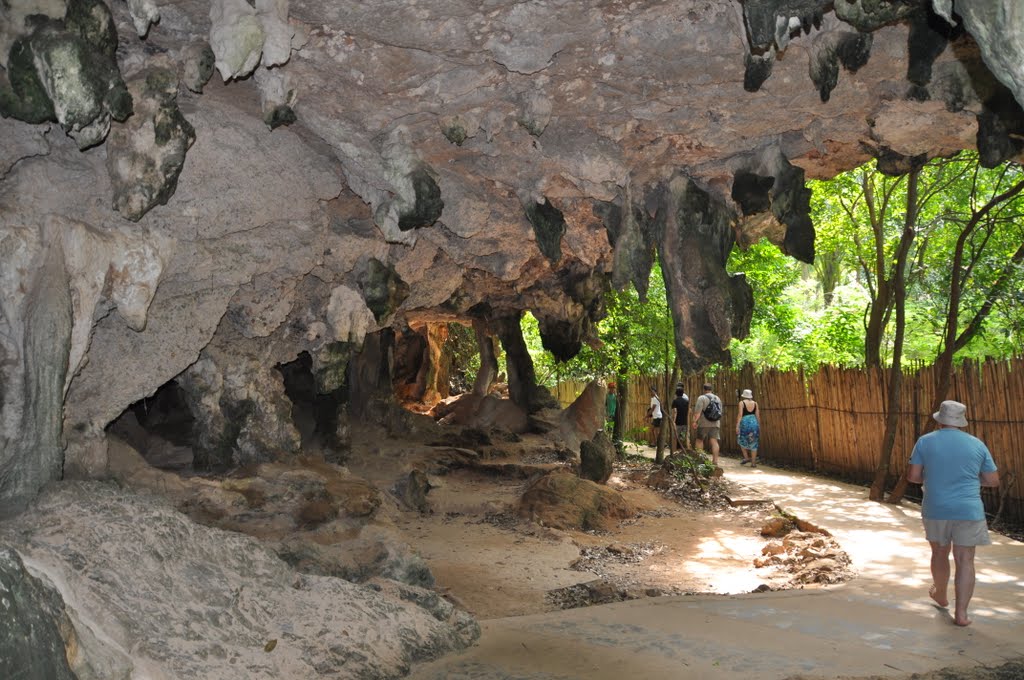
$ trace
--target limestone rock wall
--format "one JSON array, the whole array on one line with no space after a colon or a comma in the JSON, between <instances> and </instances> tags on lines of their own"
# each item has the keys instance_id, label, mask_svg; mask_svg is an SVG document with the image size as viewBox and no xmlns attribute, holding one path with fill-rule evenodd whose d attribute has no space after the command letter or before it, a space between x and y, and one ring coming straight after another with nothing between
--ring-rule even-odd
<instances>
[{"instance_id":1,"label":"limestone rock wall","mask_svg":"<svg viewBox=\"0 0 1024 680\"><path fill-rule=\"evenodd\" d=\"M745 285L722 268L729 248L766 235L798 259L813 259L813 228L807 217L803 177L824 177L872 157L947 153L979 144L979 121L990 121L983 140L993 162L1019 153L1020 87L1012 55L1022 53L1012 0L961 12L967 33L920 32L931 6L956 22L960 2L904 2L895 14L887 3L705 0L576 3L449 0L365 2L312 0L156 4L142 1L28 0L0 6L0 401L0 506L18 508L48 480L104 470L104 427L130 405L210 356L237 383L234 395L259 392L267 418L282 424L232 444L232 460L260 460L295 441L272 369L306 351L334 389L367 333L433 319L499 323L528 309L539 319L545 344L559 357L571 357L591 335L607 285L643 284L654 247L668 264L680 350L692 366L723 357L730 338L744 333L751 302ZM218 417L246 399L196 393L208 440L216 439ZM695 284L686 263L698 263L705 274Z\"/></svg>"}]
</instances>

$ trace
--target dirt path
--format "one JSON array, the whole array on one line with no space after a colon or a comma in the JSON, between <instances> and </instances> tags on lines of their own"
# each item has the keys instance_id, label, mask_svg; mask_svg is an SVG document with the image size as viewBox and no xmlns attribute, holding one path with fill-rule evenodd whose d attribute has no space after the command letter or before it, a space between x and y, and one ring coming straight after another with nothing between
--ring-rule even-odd
<instances>
[{"instance_id":1,"label":"dirt path","mask_svg":"<svg viewBox=\"0 0 1024 680\"><path fill-rule=\"evenodd\" d=\"M947 611L936 608L927 598L928 570L927 544L921 536L919 511L915 506L896 507L868 502L862 488L762 466L752 472L725 459L726 477L765 492L784 510L829 530L850 554L858 577L839 586L725 596L704 594L682 597L660 597L482 621L484 634L474 649L413 669L412 680L594 680L704 678L715 680L857 678L934 679L1005 680L1024 677L1020 641L1024 632L1024 545L994 534L992 545L979 550L978 586L971 606L975 624L964 630L953 625ZM672 575L698 592L725 581L731 572L739 580L759 571L744 565L757 523L748 511L712 512L702 521L682 508L666 517L648 516L602 536L565 532L574 545L658 541L691 558L659 560L656 554L627 567L628 575L646 580Z\"/></svg>"},{"instance_id":2,"label":"dirt path","mask_svg":"<svg viewBox=\"0 0 1024 680\"><path fill-rule=\"evenodd\" d=\"M769 504L696 510L631 480L621 471L608 482L642 510L640 515L607 532L550 529L515 517L514 508L527 484L526 480L497 477L464 468L433 480L438 485L429 492L432 514L403 513L395 518L395 525L429 565L442 591L481 620L540 613L593 602L698 593L740 593L785 587L790 575L773 567L753 568L768 540L761 536L761 529L775 511Z\"/></svg>"}]
</instances>

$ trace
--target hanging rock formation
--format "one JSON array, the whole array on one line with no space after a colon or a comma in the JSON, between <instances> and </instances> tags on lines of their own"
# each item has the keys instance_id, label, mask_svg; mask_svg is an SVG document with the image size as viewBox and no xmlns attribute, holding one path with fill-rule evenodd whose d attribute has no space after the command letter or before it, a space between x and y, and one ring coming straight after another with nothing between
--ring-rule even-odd
<instances>
[{"instance_id":1,"label":"hanging rock formation","mask_svg":"<svg viewBox=\"0 0 1024 680\"><path fill-rule=\"evenodd\" d=\"M767 237L798 260L814 259L805 177L826 177L872 158L915 159L977 146L994 163L1020 154L1022 83L1018 2L1001 0L982 7L945 0L772 0L588 5L499 1L487 9L457 0L404 3L226 1L165 7L144 1L29 0L0 7L0 310L0 507L16 510L48 481L68 474L91 476L104 468L104 428L124 410L172 380L186 387L206 449L216 460L261 461L287 454L298 446L287 394L274 369L308 355L318 390L347 402L347 418L387 419L393 331L415 321L479 323L518 348L507 322L528 310L539 320L544 345L563 360L591 340L608 286L645 285L655 248L662 258L681 355L689 369L727 358L728 341L746 333L752 300L741 275L724 271L729 250ZM525 361L516 360L513 396L528 412L544 408ZM266 431L227 421L256 402Z\"/></svg>"}]
</instances>

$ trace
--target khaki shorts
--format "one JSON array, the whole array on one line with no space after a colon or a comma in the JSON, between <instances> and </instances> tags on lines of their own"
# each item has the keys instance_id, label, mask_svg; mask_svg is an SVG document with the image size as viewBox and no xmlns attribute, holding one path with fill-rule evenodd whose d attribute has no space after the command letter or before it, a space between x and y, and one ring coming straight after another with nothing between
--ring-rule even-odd
<instances>
[{"instance_id":1,"label":"khaki shorts","mask_svg":"<svg viewBox=\"0 0 1024 680\"><path fill-rule=\"evenodd\" d=\"M720 440L720 426L699 426L696 431L696 438L699 440L715 439Z\"/></svg>"},{"instance_id":2,"label":"khaki shorts","mask_svg":"<svg viewBox=\"0 0 1024 680\"><path fill-rule=\"evenodd\" d=\"M937 543L941 545L947 545L952 541L953 545L967 547L991 544L986 520L950 520L922 519L928 541Z\"/></svg>"}]
</instances>

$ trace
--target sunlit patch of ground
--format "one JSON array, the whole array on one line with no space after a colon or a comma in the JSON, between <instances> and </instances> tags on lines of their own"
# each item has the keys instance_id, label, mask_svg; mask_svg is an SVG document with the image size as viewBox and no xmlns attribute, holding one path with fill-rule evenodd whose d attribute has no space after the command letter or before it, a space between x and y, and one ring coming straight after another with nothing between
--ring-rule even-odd
<instances>
[{"instance_id":1,"label":"sunlit patch of ground","mask_svg":"<svg viewBox=\"0 0 1024 680\"><path fill-rule=\"evenodd\" d=\"M610 532L555 530L517 519L513 509L527 481L504 479L463 470L444 476L441 487L431 491L433 515L400 514L395 523L431 568L441 589L476 616L484 619L527 614L618 599L698 593L733 594L790 587L792 574L776 566L754 567L768 541L760 530L776 511L770 504L733 508L717 499L715 508L700 509L675 501L670 493L657 491L627 478L628 470L620 471L608 482L642 510L639 517L622 522Z\"/></svg>"}]
</instances>

